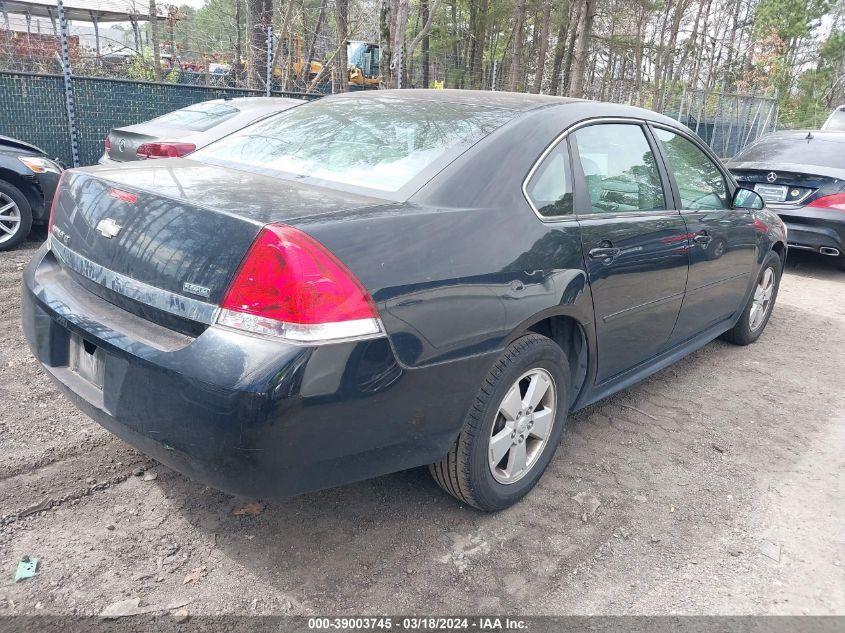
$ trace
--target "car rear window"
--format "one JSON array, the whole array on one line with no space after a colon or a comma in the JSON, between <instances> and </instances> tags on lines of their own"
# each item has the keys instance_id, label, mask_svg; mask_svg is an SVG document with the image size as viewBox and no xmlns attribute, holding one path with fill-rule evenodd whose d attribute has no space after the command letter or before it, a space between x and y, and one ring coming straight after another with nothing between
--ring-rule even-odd
<instances>
[{"instance_id":1,"label":"car rear window","mask_svg":"<svg viewBox=\"0 0 845 633\"><path fill-rule=\"evenodd\" d=\"M424 172L435 173L467 148L512 118L513 111L479 105L384 96L364 98L326 99L308 103L255 124L223 139L194 154L192 158L238 167L254 167L295 177L395 193Z\"/></svg>"},{"instance_id":2,"label":"car rear window","mask_svg":"<svg viewBox=\"0 0 845 633\"><path fill-rule=\"evenodd\" d=\"M763 138L743 149L730 162L790 163L845 168L845 134L841 139L831 138L836 135L820 133L807 140L805 132L798 135L781 136L777 135Z\"/></svg>"},{"instance_id":3,"label":"car rear window","mask_svg":"<svg viewBox=\"0 0 845 633\"><path fill-rule=\"evenodd\" d=\"M199 132L207 130L229 119L239 113L239 109L231 105L207 102L194 105L168 113L151 121L164 126L181 128Z\"/></svg>"},{"instance_id":4,"label":"car rear window","mask_svg":"<svg viewBox=\"0 0 845 633\"><path fill-rule=\"evenodd\" d=\"M826 122L823 129L827 131L845 131L845 107L840 107L832 113Z\"/></svg>"}]
</instances>

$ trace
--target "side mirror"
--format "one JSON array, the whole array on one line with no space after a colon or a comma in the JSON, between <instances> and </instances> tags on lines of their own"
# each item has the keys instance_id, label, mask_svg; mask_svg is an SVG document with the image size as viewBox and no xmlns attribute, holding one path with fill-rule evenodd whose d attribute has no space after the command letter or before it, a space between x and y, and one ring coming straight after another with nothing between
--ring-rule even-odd
<instances>
[{"instance_id":1,"label":"side mirror","mask_svg":"<svg viewBox=\"0 0 845 633\"><path fill-rule=\"evenodd\" d=\"M737 209L759 210L764 208L765 203L762 197L757 192L750 189L740 187L735 190L732 202L732 208Z\"/></svg>"}]
</instances>

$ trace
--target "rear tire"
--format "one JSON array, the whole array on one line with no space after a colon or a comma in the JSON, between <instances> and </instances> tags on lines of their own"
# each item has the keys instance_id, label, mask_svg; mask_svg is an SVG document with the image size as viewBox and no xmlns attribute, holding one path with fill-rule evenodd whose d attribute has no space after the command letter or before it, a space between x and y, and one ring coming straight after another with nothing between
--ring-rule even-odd
<instances>
[{"instance_id":1,"label":"rear tire","mask_svg":"<svg viewBox=\"0 0 845 633\"><path fill-rule=\"evenodd\" d=\"M16 187L6 181L0 180L0 252L10 250L25 240L29 233L32 223L32 213L30 205L24 194Z\"/></svg>"},{"instance_id":2,"label":"rear tire","mask_svg":"<svg viewBox=\"0 0 845 633\"><path fill-rule=\"evenodd\" d=\"M536 334L530 334L518 339L509 346L488 373L465 420L464 427L448 453L441 461L428 466L436 482L447 492L459 500L484 511L502 510L514 504L533 488L551 461L563 432L570 402L570 373L567 358L559 346L549 338Z\"/></svg>"},{"instance_id":3,"label":"rear tire","mask_svg":"<svg viewBox=\"0 0 845 633\"><path fill-rule=\"evenodd\" d=\"M766 326L771 315L777 297L782 271L782 261L776 252L770 251L761 267L753 292L740 318L733 328L727 331L722 338L734 344L743 346L751 344L759 338Z\"/></svg>"}]
</instances>

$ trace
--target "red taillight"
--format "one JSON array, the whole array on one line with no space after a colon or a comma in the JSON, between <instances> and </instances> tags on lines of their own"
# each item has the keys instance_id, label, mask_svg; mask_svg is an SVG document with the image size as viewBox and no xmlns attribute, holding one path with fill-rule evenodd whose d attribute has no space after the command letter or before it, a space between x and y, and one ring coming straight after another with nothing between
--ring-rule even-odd
<instances>
[{"instance_id":1,"label":"red taillight","mask_svg":"<svg viewBox=\"0 0 845 633\"><path fill-rule=\"evenodd\" d=\"M104 145L106 153L110 153L111 149L111 145L109 135L108 133L105 139Z\"/></svg>"},{"instance_id":2,"label":"red taillight","mask_svg":"<svg viewBox=\"0 0 845 633\"><path fill-rule=\"evenodd\" d=\"M808 207L819 208L827 208L845 212L845 193L838 193L821 197L808 204Z\"/></svg>"},{"instance_id":3,"label":"red taillight","mask_svg":"<svg viewBox=\"0 0 845 633\"><path fill-rule=\"evenodd\" d=\"M196 150L196 145L189 143L146 143L139 146L136 152L136 156L140 159L174 158L184 156Z\"/></svg>"},{"instance_id":4,"label":"red taillight","mask_svg":"<svg viewBox=\"0 0 845 633\"><path fill-rule=\"evenodd\" d=\"M266 225L258 235L232 281L222 302L218 322L223 325L255 333L273 335L300 341L319 341L373 335L382 332L377 312L369 293L346 267L320 243L301 231L285 225Z\"/></svg>"}]
</instances>

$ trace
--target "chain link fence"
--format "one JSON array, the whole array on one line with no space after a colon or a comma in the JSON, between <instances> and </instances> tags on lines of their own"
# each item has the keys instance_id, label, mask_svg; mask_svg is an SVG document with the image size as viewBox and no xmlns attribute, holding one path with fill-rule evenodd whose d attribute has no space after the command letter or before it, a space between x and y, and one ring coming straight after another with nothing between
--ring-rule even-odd
<instances>
[{"instance_id":1,"label":"chain link fence","mask_svg":"<svg viewBox=\"0 0 845 633\"><path fill-rule=\"evenodd\" d=\"M138 123L196 102L223 97L276 95L313 96L338 91L340 80L332 59L337 45L328 26L330 6L325 0L307 10L303 4L298 13L276 16L287 28L275 32L272 26L261 26L248 38L244 15L227 16L220 27L236 33L220 34L215 42L201 42L180 31L181 11L169 4L159 21L160 68L156 69L149 48L149 28L141 30L135 18L131 29L97 28L95 47L79 25L69 29L60 0L56 0L56 14L50 8L50 19L9 15L0 2L0 133L34 143L68 164L92 164L100 156L104 137L111 128ZM381 88L437 88L522 91L566 95L573 72L558 50L544 50L541 37L525 40L520 61L514 64L510 38L478 44L469 32L465 40L430 48L425 40L413 43L410 53L383 60L378 45L351 41L349 51L364 51L355 62L359 83L350 82L350 89L379 88L379 71L386 61L388 76L382 77ZM777 98L688 89L672 83L658 96L645 89L633 66L624 64L608 73L588 69L583 88L588 98L652 107L688 126L722 158L730 157L746 145L777 127ZM191 46L206 46L209 52L197 53ZM364 26L363 16L353 16L353 22Z\"/></svg>"},{"instance_id":2,"label":"chain link fence","mask_svg":"<svg viewBox=\"0 0 845 633\"><path fill-rule=\"evenodd\" d=\"M663 109L663 113L685 125L703 139L720 158L730 158L747 145L765 134L776 130L778 109L778 100L774 97L770 97L695 90L691 91L684 90L681 94L669 98Z\"/></svg>"},{"instance_id":3,"label":"chain link fence","mask_svg":"<svg viewBox=\"0 0 845 633\"><path fill-rule=\"evenodd\" d=\"M612 85L596 80L589 72L584 90L588 97L599 100L631 104L641 103L646 107L651 107L689 127L721 158L730 158L745 146L777 128L778 102L776 97L703 90L689 90L682 85L671 85L665 89L657 108L652 107L657 100L650 92L638 87L632 73ZM392 64L392 88L440 88L490 90L511 90L565 96L572 70L549 54L542 74L537 63L524 63L518 76L511 76L511 58L507 53L498 57L474 59L465 55L421 53L418 48L407 60L397 55Z\"/></svg>"},{"instance_id":4,"label":"chain link fence","mask_svg":"<svg viewBox=\"0 0 845 633\"><path fill-rule=\"evenodd\" d=\"M142 122L201 101L220 98L264 95L264 91L82 77L73 77L74 106L80 165L95 164L102 153L105 136L110 129ZM70 123L67 115L65 89L62 76L0 72L0 132L39 146L52 157L57 157L68 166L73 164ZM286 96L309 98L317 96L286 92L272 91L273 96Z\"/></svg>"}]
</instances>

